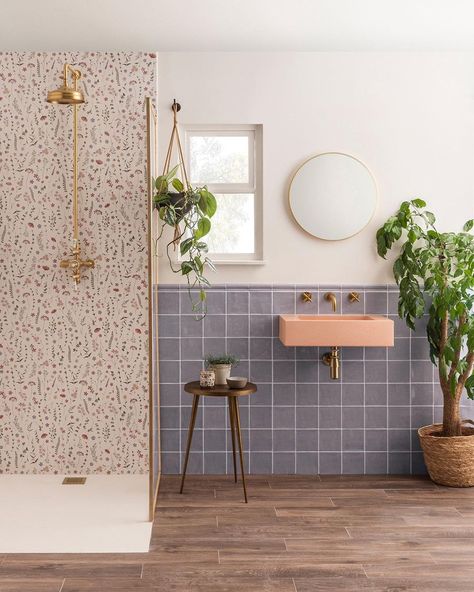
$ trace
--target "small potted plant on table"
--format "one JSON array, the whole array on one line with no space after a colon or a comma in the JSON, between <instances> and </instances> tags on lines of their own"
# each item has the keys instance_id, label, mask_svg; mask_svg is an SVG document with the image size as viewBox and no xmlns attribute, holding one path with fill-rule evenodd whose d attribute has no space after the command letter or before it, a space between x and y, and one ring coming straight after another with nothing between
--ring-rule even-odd
<instances>
[{"instance_id":1,"label":"small potted plant on table","mask_svg":"<svg viewBox=\"0 0 474 592\"><path fill-rule=\"evenodd\" d=\"M443 423L422 427L418 431L427 469L433 481L442 485L461 487L474 486L474 423L470 420L461 420L460 403L464 391L470 399L474 399L474 238L470 232L474 225L474 220L468 220L460 233L442 233L435 226L435 215L425 210L426 204L421 198L408 202L403 202L398 212L387 220L377 232L377 252L383 258L399 239L403 240L398 258L394 262L393 273L400 290L398 308L399 314L411 329L415 329L414 320L423 316L428 302L429 319L427 329L431 361L438 366L439 380L443 396Z\"/></svg>"},{"instance_id":2,"label":"small potted plant on table","mask_svg":"<svg viewBox=\"0 0 474 592\"><path fill-rule=\"evenodd\" d=\"M239 363L239 359L231 354L224 354L222 355L208 355L205 359L205 364L206 368L215 371L215 385L227 385L227 380L230 376L232 367Z\"/></svg>"}]
</instances>

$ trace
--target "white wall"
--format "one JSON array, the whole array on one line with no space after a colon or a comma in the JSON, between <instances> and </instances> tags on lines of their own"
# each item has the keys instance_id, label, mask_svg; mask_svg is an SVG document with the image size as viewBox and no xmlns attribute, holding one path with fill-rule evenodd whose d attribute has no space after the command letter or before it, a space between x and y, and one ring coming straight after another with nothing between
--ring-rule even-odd
<instances>
[{"instance_id":1,"label":"white wall","mask_svg":"<svg viewBox=\"0 0 474 592\"><path fill-rule=\"evenodd\" d=\"M166 147L171 123L171 103L174 97L182 104L181 123L263 123L264 247L265 265L256 267L242 266L220 266L210 279L214 283L324 283L369 284L391 282L390 265L377 257L374 245L375 230L406 198L423 197L438 217L442 230L458 230L466 219L474 216L474 53L186 53L159 53L159 131L161 154ZM288 211L287 196L289 178L298 164L313 154L332 150L350 153L367 163L376 177L379 188L379 206L372 222L362 233L345 241L327 242L310 237L293 222ZM178 280L162 259L160 269L160 283L173 283Z\"/></svg>"}]
</instances>

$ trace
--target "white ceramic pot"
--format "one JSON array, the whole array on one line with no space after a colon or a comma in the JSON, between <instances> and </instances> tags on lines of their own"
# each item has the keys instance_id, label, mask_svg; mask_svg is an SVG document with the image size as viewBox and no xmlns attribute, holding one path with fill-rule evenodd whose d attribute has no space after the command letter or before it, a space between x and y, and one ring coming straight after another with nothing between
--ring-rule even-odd
<instances>
[{"instance_id":1,"label":"white ceramic pot","mask_svg":"<svg viewBox=\"0 0 474 592\"><path fill-rule=\"evenodd\" d=\"M215 364L208 368L213 370L215 374L215 385L227 385L227 378L230 377L232 365L228 364Z\"/></svg>"}]
</instances>

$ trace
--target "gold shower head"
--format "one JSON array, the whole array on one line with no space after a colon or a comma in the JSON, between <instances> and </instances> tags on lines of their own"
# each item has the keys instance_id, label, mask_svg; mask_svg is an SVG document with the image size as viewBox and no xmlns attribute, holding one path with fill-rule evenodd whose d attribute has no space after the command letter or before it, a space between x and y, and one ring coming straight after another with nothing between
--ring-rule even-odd
<instances>
[{"instance_id":1,"label":"gold shower head","mask_svg":"<svg viewBox=\"0 0 474 592\"><path fill-rule=\"evenodd\" d=\"M47 102L59 104L74 105L81 104L85 102L84 94L77 89L77 80L79 80L81 76L81 72L72 68L69 64L65 64L63 74L63 85L58 89L48 92L47 98ZM72 87L69 85L67 80L68 72L70 72L72 77L73 83Z\"/></svg>"}]
</instances>

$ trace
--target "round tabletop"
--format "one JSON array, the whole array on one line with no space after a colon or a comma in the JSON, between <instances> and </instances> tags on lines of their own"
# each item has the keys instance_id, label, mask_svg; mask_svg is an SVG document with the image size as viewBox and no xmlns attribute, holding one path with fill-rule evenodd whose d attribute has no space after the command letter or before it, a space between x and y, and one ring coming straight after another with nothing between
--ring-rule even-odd
<instances>
[{"instance_id":1,"label":"round tabletop","mask_svg":"<svg viewBox=\"0 0 474 592\"><path fill-rule=\"evenodd\" d=\"M236 397L250 395L257 391L257 387L254 383L248 382L244 388L230 388L226 385L216 385L213 387L201 387L199 381L194 381L185 384L184 389L187 392L194 395L213 396L229 396Z\"/></svg>"}]
</instances>

